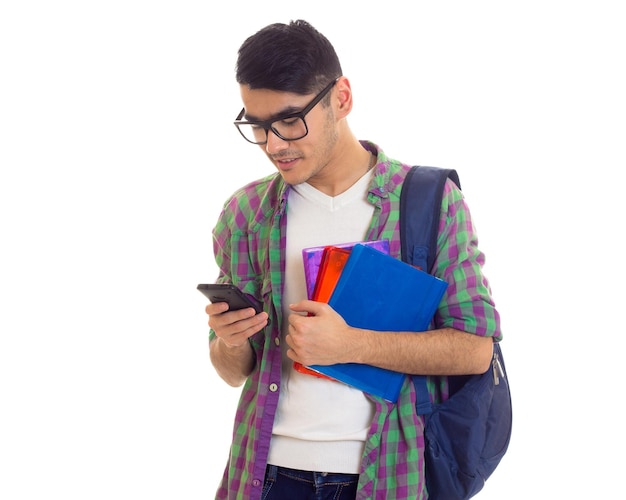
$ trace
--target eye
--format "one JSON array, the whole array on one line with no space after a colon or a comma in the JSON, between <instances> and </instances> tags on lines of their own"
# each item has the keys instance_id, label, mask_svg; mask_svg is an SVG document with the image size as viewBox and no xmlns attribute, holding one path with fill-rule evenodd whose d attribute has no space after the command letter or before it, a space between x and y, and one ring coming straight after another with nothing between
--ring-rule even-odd
<instances>
[{"instance_id":1,"label":"eye","mask_svg":"<svg viewBox=\"0 0 626 500\"><path fill-rule=\"evenodd\" d=\"M300 122L300 118L298 117L293 117L289 118L281 119L279 123L281 127L286 126L292 126L296 125Z\"/></svg>"}]
</instances>

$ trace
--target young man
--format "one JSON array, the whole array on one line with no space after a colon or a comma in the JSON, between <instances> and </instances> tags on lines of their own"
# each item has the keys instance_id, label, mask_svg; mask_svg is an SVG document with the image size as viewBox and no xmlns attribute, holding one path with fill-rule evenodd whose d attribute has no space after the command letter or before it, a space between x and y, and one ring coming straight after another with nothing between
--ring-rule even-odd
<instances>
[{"instance_id":1,"label":"young man","mask_svg":"<svg viewBox=\"0 0 626 500\"><path fill-rule=\"evenodd\" d=\"M303 364L365 363L409 374L439 375L484 373L490 364L493 339L500 339L499 317L492 300L470 214L459 189L448 180L441 209L435 274L449 283L436 315L434 329L426 332L377 332L352 328L328 305L307 300L301 250L306 247L367 240L389 240L391 255L400 259L398 212L400 189L410 165L391 159L374 143L355 139L346 120L354 103L350 84L329 41L305 21L269 25L246 40L240 48L236 75L244 105L235 124L245 140L261 148L278 172L244 186L227 200L214 230L214 254L220 270L218 281L232 283L264 304L258 315L252 308L229 312L226 303L208 304L211 361L221 377L232 386L244 385L235 421L231 454L216 498L274 499L339 498L425 498L423 422L414 411L414 388L408 376L396 405L343 384L295 371L294 361ZM446 398L447 387L445 377L432 378L433 399Z\"/></svg>"}]
</instances>

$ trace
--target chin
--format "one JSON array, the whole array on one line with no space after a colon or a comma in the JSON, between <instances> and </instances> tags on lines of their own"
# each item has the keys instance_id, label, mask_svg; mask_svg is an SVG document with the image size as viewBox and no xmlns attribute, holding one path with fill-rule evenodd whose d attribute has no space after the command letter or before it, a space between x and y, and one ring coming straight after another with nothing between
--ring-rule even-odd
<instances>
[{"instance_id":1,"label":"chin","mask_svg":"<svg viewBox=\"0 0 626 500\"><path fill-rule=\"evenodd\" d=\"M308 181L308 177L306 176L297 175L292 172L285 172L279 170L279 173L285 182L290 185L296 185L304 183Z\"/></svg>"},{"instance_id":2,"label":"chin","mask_svg":"<svg viewBox=\"0 0 626 500\"><path fill-rule=\"evenodd\" d=\"M293 165L289 168L280 168L280 166L275 164L275 166L283 179L287 184L294 185L301 184L307 181L311 177L310 172L303 170L303 164Z\"/></svg>"}]
</instances>

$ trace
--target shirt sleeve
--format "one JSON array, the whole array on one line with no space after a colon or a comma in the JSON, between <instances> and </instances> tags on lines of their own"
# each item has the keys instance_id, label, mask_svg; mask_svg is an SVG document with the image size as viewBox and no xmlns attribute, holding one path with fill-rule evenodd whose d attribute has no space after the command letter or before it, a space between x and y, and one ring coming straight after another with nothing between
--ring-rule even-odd
<instances>
[{"instance_id":1,"label":"shirt sleeve","mask_svg":"<svg viewBox=\"0 0 626 500\"><path fill-rule=\"evenodd\" d=\"M435 317L435 325L438 329L447 327L482 336L490 336L498 341L502 339L499 314L496 309L489 283L483 272L485 257L478 247L478 240L468 207L461 191L452 181L448 180L445 186L440 215L437 257L434 264L435 274L449 284Z\"/></svg>"},{"instance_id":2,"label":"shirt sleeve","mask_svg":"<svg viewBox=\"0 0 626 500\"><path fill-rule=\"evenodd\" d=\"M230 269L230 257L232 253L230 249L230 242L231 242L229 225L225 223L226 216L223 209L212 232L213 240L213 248L215 260L219 270L219 274L216 282L232 282L224 272L224 269ZM214 330L210 329L209 334L209 340L213 340L215 336Z\"/></svg>"}]
</instances>

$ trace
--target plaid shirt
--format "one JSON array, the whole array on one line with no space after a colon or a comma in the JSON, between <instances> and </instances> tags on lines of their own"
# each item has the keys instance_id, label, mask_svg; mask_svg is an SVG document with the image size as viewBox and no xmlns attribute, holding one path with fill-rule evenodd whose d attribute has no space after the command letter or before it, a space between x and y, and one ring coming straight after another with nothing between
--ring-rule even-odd
<instances>
[{"instance_id":1,"label":"plaid shirt","mask_svg":"<svg viewBox=\"0 0 626 500\"><path fill-rule=\"evenodd\" d=\"M277 173L244 186L227 200L213 232L215 258L220 270L219 282L230 282L262 301L270 319L269 326L250 339L256 358L256 366L244 385L236 414L230 457L216 499L260 499L262 490L267 458L281 382L281 325L284 319L281 305L285 266L286 203L289 188ZM469 212L459 189L448 180L442 203L435 274L449 283L435 319L436 328L449 327L479 335L500 338L499 317L492 300L489 285L482 272L484 257L477 247L477 240ZM415 392L408 376L396 404L368 395L376 407L362 458L357 499L415 499L428 498L425 486L423 420L415 414ZM388 158L375 144L363 141L363 146L378 155L375 175L369 188L368 201L376 207L368 231L367 240L387 239L390 243L390 254L400 259L399 204L401 184L410 166ZM448 396L445 377L431 377L429 385L434 401Z\"/></svg>"}]
</instances>

